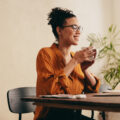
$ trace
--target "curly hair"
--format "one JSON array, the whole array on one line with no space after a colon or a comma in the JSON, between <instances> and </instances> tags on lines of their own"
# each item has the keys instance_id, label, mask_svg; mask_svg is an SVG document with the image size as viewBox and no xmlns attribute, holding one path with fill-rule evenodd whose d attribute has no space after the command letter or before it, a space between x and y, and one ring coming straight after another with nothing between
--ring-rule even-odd
<instances>
[{"instance_id":1,"label":"curly hair","mask_svg":"<svg viewBox=\"0 0 120 120\"><path fill-rule=\"evenodd\" d=\"M48 25L51 25L52 29L52 31L55 37L58 39L58 35L56 29L57 26L61 27L62 29L62 27L65 22L65 21L67 18L76 17L71 10L65 9L59 8L61 7L55 7L57 8L53 8L52 10L48 15Z\"/></svg>"}]
</instances>

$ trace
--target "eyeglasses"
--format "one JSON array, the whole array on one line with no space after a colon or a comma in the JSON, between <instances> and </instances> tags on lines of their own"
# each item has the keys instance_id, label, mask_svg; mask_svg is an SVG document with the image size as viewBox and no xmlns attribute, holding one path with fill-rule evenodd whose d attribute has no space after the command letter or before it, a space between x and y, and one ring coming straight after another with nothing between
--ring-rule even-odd
<instances>
[{"instance_id":1,"label":"eyeglasses","mask_svg":"<svg viewBox=\"0 0 120 120\"><path fill-rule=\"evenodd\" d=\"M75 32L79 30L81 33L83 31L83 27L75 25L70 25L66 26L62 26L65 27L71 27Z\"/></svg>"}]
</instances>

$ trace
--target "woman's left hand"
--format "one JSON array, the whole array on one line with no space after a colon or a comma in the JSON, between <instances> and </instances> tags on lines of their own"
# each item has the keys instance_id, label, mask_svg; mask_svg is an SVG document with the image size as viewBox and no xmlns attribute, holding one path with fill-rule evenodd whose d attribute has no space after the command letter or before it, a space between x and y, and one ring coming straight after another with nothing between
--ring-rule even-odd
<instances>
[{"instance_id":1,"label":"woman's left hand","mask_svg":"<svg viewBox=\"0 0 120 120\"><path fill-rule=\"evenodd\" d=\"M94 60L91 62L83 62L81 65L81 67L83 71L90 67L90 66L94 64L95 61Z\"/></svg>"}]
</instances>

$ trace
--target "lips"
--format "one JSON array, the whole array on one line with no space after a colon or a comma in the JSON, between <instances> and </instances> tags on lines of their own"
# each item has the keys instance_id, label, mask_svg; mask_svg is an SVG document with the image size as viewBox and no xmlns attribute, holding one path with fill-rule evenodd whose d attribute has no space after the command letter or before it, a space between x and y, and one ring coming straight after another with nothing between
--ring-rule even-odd
<instances>
[{"instance_id":1,"label":"lips","mask_svg":"<svg viewBox=\"0 0 120 120\"><path fill-rule=\"evenodd\" d=\"M73 36L76 37L80 37L78 36Z\"/></svg>"},{"instance_id":2,"label":"lips","mask_svg":"<svg viewBox=\"0 0 120 120\"><path fill-rule=\"evenodd\" d=\"M74 40L78 42L79 40L79 36L74 36Z\"/></svg>"}]
</instances>

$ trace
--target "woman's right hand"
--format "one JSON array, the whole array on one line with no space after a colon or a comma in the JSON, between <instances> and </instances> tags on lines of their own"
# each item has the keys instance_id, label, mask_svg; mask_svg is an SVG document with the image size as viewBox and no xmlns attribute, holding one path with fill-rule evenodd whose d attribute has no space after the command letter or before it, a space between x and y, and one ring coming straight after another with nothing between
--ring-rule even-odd
<instances>
[{"instance_id":1,"label":"woman's right hand","mask_svg":"<svg viewBox=\"0 0 120 120\"><path fill-rule=\"evenodd\" d=\"M93 62L95 58L96 54L96 50L94 49L92 48L94 47L88 47L86 48L85 48L81 50L76 52L73 58L77 61L77 63L83 64L81 63L85 62Z\"/></svg>"}]
</instances>

